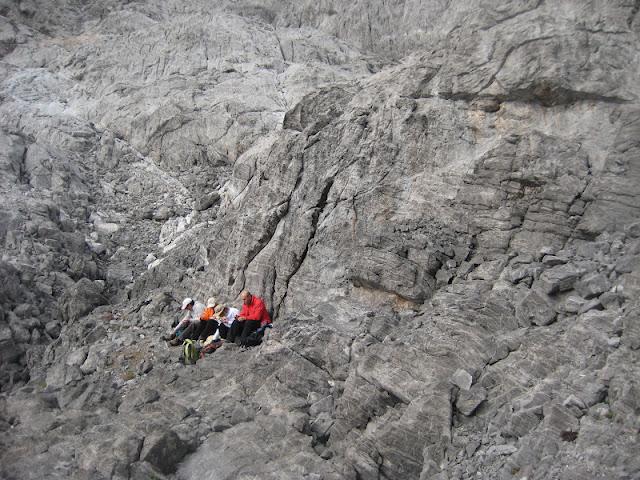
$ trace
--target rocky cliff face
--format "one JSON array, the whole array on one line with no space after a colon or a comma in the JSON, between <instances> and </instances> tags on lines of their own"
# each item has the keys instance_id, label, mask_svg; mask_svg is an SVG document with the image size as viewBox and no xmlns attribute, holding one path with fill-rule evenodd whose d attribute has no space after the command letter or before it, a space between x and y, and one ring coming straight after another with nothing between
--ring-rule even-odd
<instances>
[{"instance_id":1,"label":"rocky cliff face","mask_svg":"<svg viewBox=\"0 0 640 480\"><path fill-rule=\"evenodd\" d=\"M638 2L397 2L150 2L25 2L0 4L0 144L0 239L2 243L0 305L0 428L4 431L0 472L7 478L423 479L470 478L636 478L640 473L637 457L640 260L640 107ZM275 315L274 328L264 345L245 352L226 347L191 367L176 363L178 353L156 340L174 318L181 296L217 297L232 304L243 287L262 296Z\"/></svg>"}]
</instances>

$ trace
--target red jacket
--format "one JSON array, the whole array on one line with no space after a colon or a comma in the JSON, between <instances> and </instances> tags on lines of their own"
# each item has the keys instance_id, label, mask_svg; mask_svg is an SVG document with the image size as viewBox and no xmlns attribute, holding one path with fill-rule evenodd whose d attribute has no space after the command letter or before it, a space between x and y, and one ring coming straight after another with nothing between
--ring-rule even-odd
<instances>
[{"instance_id":1,"label":"red jacket","mask_svg":"<svg viewBox=\"0 0 640 480\"><path fill-rule=\"evenodd\" d=\"M252 295L252 299L250 304L243 304L240 313L237 317L242 317L247 320L258 320L261 322L261 326L271 323L271 319L263 301L261 298Z\"/></svg>"}]
</instances>

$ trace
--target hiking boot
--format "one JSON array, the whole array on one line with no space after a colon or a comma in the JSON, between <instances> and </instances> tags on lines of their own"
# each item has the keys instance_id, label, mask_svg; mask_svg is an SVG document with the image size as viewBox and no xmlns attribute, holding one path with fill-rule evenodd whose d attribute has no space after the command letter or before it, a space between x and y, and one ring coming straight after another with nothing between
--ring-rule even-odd
<instances>
[{"instance_id":1,"label":"hiking boot","mask_svg":"<svg viewBox=\"0 0 640 480\"><path fill-rule=\"evenodd\" d=\"M178 346L182 344L182 342L179 338L175 338L169 342L169 345L172 346Z\"/></svg>"},{"instance_id":2,"label":"hiking boot","mask_svg":"<svg viewBox=\"0 0 640 480\"><path fill-rule=\"evenodd\" d=\"M170 341L176 338L176 337L175 333L169 333L171 334L166 334L161 337L163 339L161 340Z\"/></svg>"}]
</instances>

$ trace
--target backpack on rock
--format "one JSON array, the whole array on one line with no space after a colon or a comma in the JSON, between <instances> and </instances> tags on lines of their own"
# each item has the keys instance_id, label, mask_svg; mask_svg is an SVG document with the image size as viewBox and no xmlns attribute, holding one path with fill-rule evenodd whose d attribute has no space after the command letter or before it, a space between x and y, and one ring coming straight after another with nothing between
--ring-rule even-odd
<instances>
[{"instance_id":1,"label":"backpack on rock","mask_svg":"<svg viewBox=\"0 0 640 480\"><path fill-rule=\"evenodd\" d=\"M268 324L261 327L257 330L251 333L247 338L246 342L246 346L251 347L259 345L262 343L262 340L267 329L268 328L272 328L272 324Z\"/></svg>"},{"instance_id":2,"label":"backpack on rock","mask_svg":"<svg viewBox=\"0 0 640 480\"><path fill-rule=\"evenodd\" d=\"M199 358L200 350L197 344L194 340L188 339L183 342L183 349L182 360L185 365L192 365L196 363Z\"/></svg>"}]
</instances>

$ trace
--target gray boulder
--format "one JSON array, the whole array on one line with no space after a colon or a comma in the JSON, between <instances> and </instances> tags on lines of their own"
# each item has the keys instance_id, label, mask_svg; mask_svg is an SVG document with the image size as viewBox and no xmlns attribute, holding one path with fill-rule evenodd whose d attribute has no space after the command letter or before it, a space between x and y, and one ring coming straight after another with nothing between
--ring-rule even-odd
<instances>
[{"instance_id":1,"label":"gray boulder","mask_svg":"<svg viewBox=\"0 0 640 480\"><path fill-rule=\"evenodd\" d=\"M467 392L471 387L473 381L473 377L466 370L460 369L453 374L451 378L451 382L462 390Z\"/></svg>"},{"instance_id":2,"label":"gray boulder","mask_svg":"<svg viewBox=\"0 0 640 480\"><path fill-rule=\"evenodd\" d=\"M580 280L576 285L576 291L585 298L589 299L595 296L597 296L607 291L611 286L611 284L607 277L603 274L594 272L580 279Z\"/></svg>"},{"instance_id":3,"label":"gray boulder","mask_svg":"<svg viewBox=\"0 0 640 480\"><path fill-rule=\"evenodd\" d=\"M456 401L456 407L463 415L468 416L472 415L475 410L487 399L487 392L481 385L475 385L468 390L461 390Z\"/></svg>"},{"instance_id":4,"label":"gray boulder","mask_svg":"<svg viewBox=\"0 0 640 480\"><path fill-rule=\"evenodd\" d=\"M107 299L103 294L104 287L100 284L89 280L83 277L69 290L65 294L61 302L64 316L67 321L74 321L90 312L95 308L106 303Z\"/></svg>"},{"instance_id":5,"label":"gray boulder","mask_svg":"<svg viewBox=\"0 0 640 480\"><path fill-rule=\"evenodd\" d=\"M140 456L140 460L151 464L161 472L166 474L174 472L178 464L188 452L188 446L180 438L176 433L171 430L159 431L153 432L145 437Z\"/></svg>"},{"instance_id":6,"label":"gray boulder","mask_svg":"<svg viewBox=\"0 0 640 480\"><path fill-rule=\"evenodd\" d=\"M556 312L545 295L532 289L516 306L516 316L519 325L524 326L536 325L543 326L551 324L556 319Z\"/></svg>"},{"instance_id":7,"label":"gray boulder","mask_svg":"<svg viewBox=\"0 0 640 480\"><path fill-rule=\"evenodd\" d=\"M537 283L543 292L551 295L573 289L575 283L581 274L581 271L571 265L558 265L547 270L542 273Z\"/></svg>"}]
</instances>

